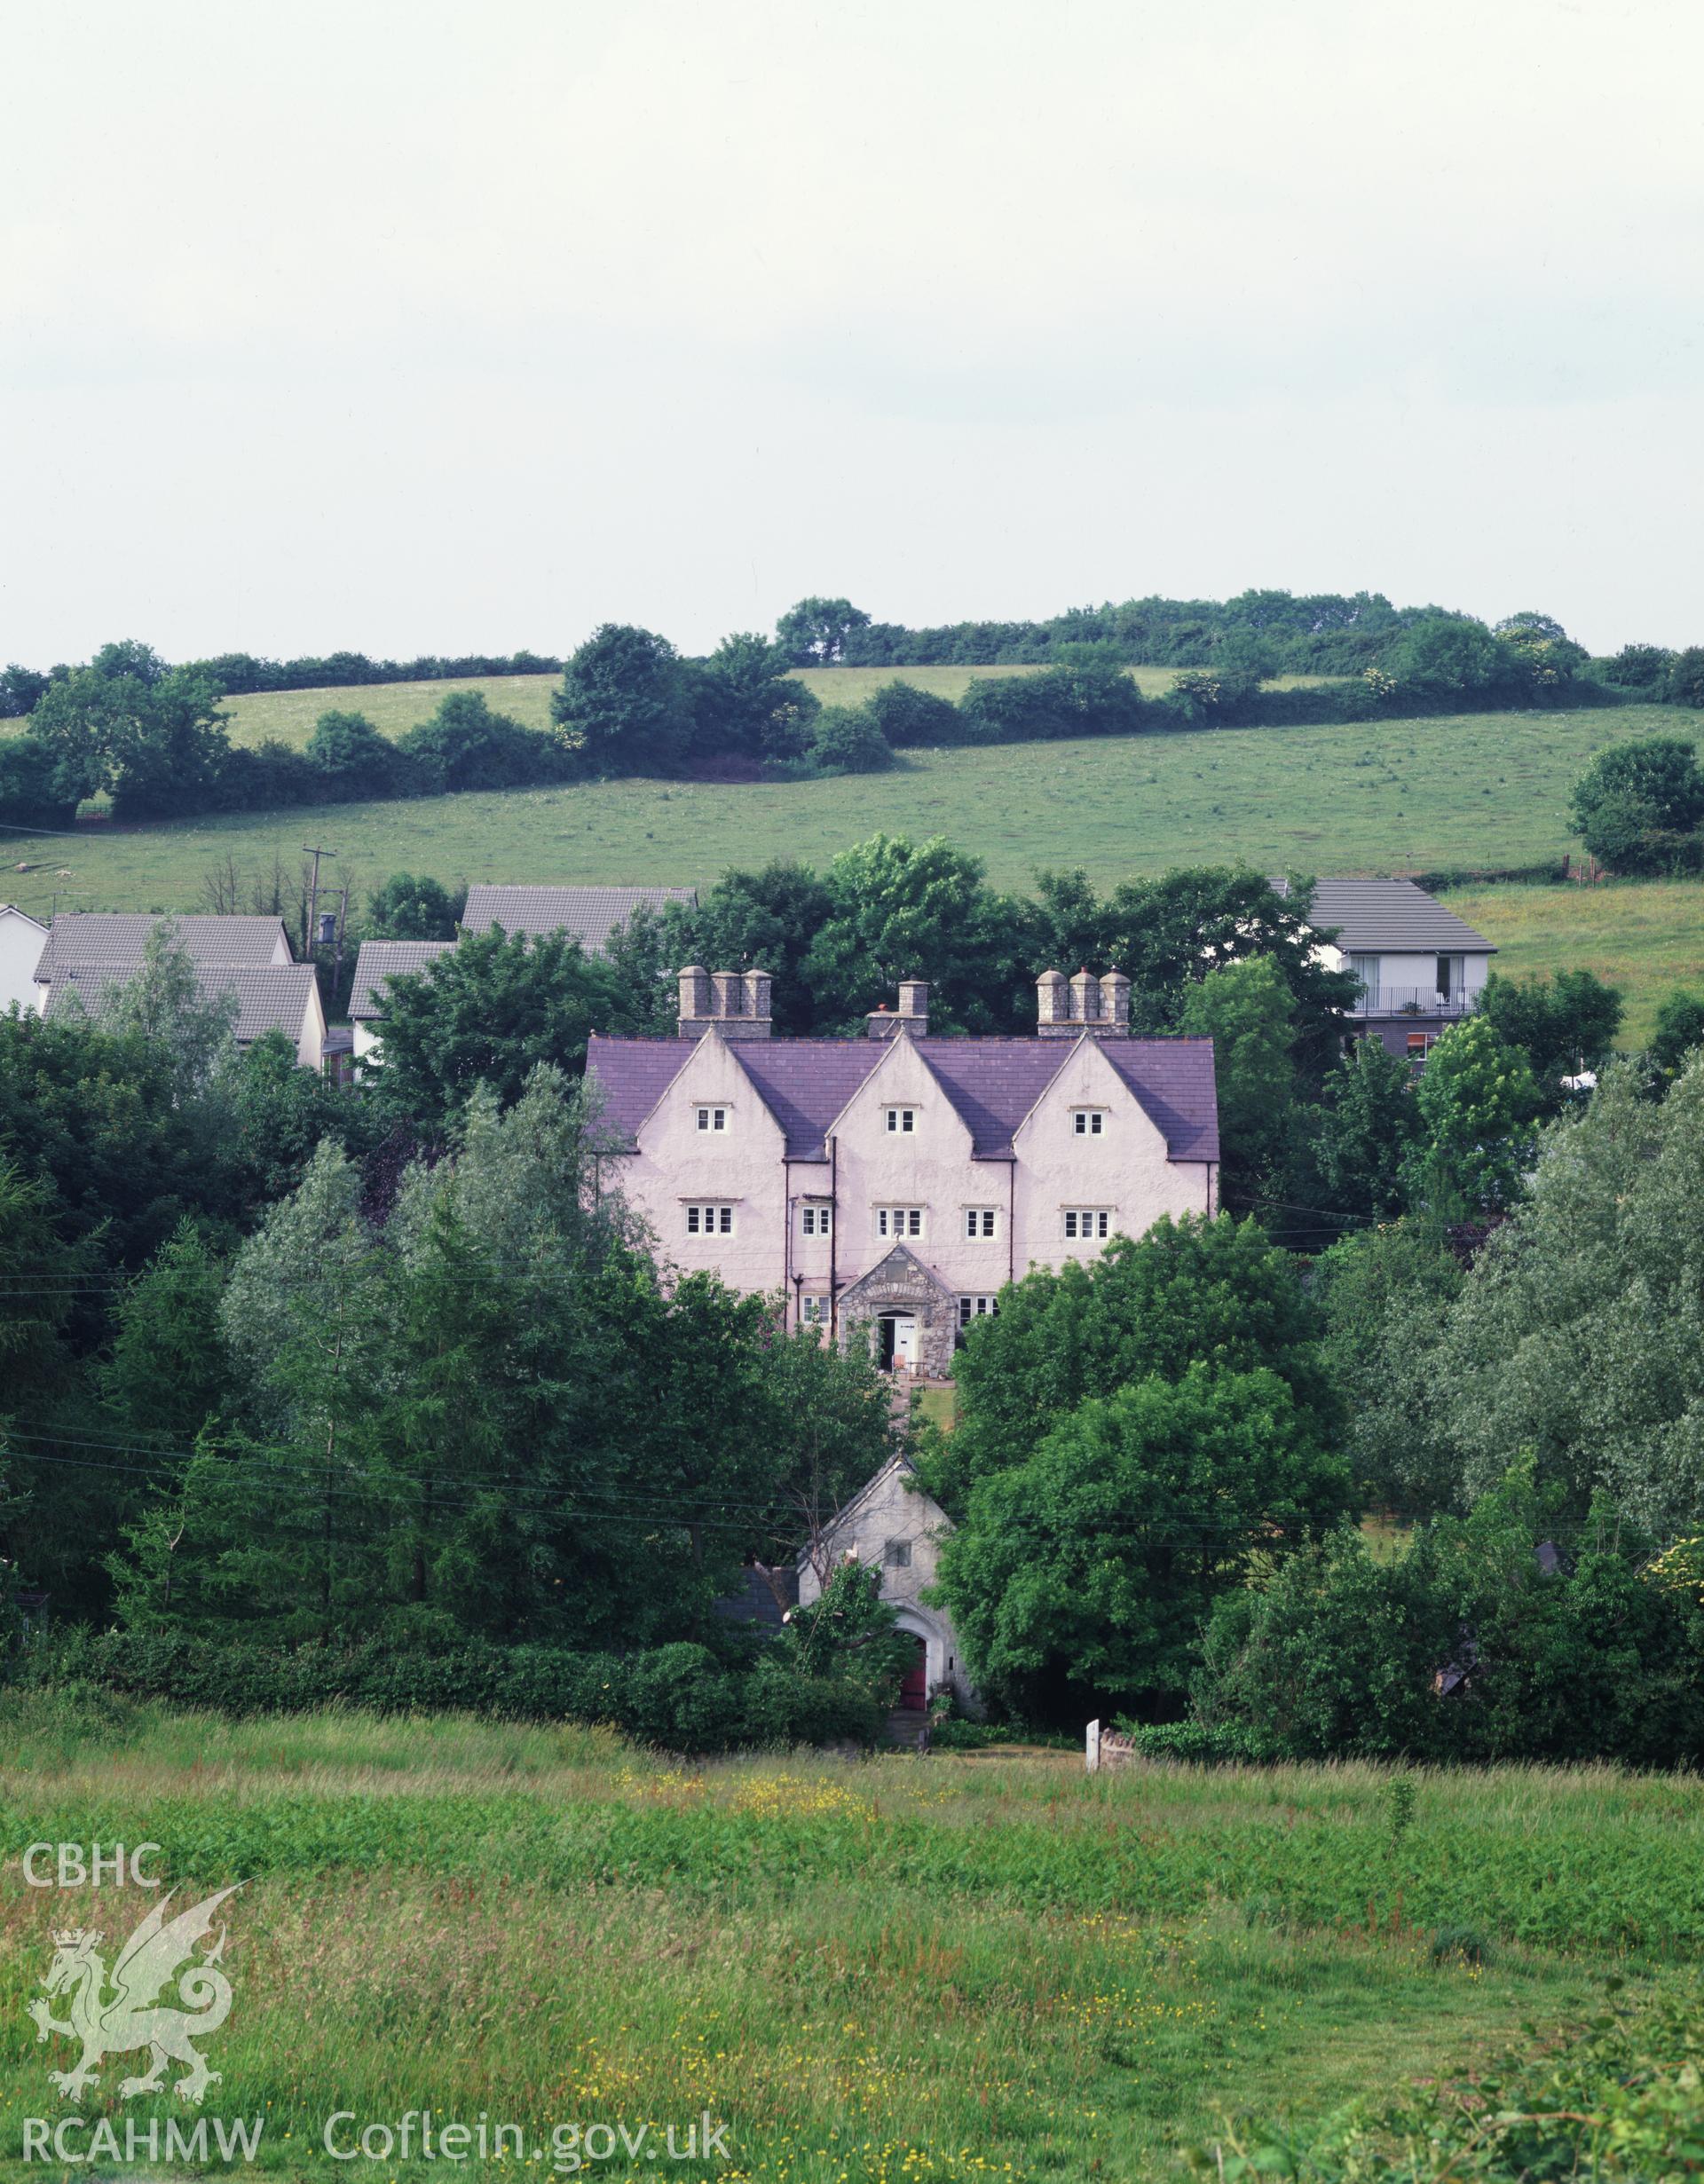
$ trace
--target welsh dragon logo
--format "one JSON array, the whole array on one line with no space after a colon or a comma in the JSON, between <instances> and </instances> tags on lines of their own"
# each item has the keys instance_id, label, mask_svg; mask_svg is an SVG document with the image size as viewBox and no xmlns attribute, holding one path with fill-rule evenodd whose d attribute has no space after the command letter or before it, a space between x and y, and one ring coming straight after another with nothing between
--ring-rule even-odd
<instances>
[{"instance_id":1,"label":"welsh dragon logo","mask_svg":"<svg viewBox=\"0 0 1704 2184\"><path fill-rule=\"evenodd\" d=\"M187 2065L187 2074L173 2081L182 2097L198 2104L217 2078L191 2042L222 2026L232 2005L232 1987L218 1964L225 1950L225 1928L201 1959L187 1964L178 1977L178 1996L185 2007L156 2007L161 1991L210 1928L216 1912L241 1882L165 1920L170 1893L157 1903L124 1944L109 1975L99 1950L102 1933L81 1928L54 1932L55 1955L43 1982L48 1998L69 1994L69 2017L53 2017L51 1999L38 1999L28 2007L41 2043L56 2032L82 2040L83 2053L74 2070L49 2073L65 2100L76 2100L99 2076L95 2067L104 2057L142 2047L150 2050L150 2070L120 2082L120 2098L158 2092L169 2061Z\"/></svg>"}]
</instances>

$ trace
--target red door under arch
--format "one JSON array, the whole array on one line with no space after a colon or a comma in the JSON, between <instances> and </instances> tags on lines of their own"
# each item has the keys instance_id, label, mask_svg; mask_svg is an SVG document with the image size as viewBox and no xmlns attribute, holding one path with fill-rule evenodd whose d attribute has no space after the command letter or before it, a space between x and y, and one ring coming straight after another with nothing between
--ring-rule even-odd
<instances>
[{"instance_id":1,"label":"red door under arch","mask_svg":"<svg viewBox=\"0 0 1704 2184\"><path fill-rule=\"evenodd\" d=\"M925 1710L927 1703L927 1642L920 1636L914 1639L915 1652L912 1662L904 1674L900 1689L900 1707L910 1710Z\"/></svg>"}]
</instances>

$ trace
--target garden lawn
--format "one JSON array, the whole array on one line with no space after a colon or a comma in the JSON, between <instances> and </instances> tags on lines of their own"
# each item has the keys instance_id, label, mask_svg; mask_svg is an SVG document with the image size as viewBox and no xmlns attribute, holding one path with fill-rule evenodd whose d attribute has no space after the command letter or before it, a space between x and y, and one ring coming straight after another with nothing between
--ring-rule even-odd
<instances>
[{"instance_id":1,"label":"garden lawn","mask_svg":"<svg viewBox=\"0 0 1704 2184\"><path fill-rule=\"evenodd\" d=\"M1368 1767L1212 1772L1156 1769L1089 1780L1075 1757L771 1758L692 1769L626 1749L606 1732L327 1715L230 1725L153 1707L29 1693L0 1701L0 2175L44 2174L17 2161L23 2117L58 2112L46 2070L69 2064L68 2043L38 2046L25 2010L51 1954L51 1928L97 1922L114 1948L152 1898L26 1888L18 1854L31 1841L157 1841L159 1865L185 1895L241 1878L224 1961L236 1993L229 2024L208 2039L210 2116L265 2117L260 2174L443 2179L445 2162L333 2163L319 2145L327 2115L517 2122L542 2160L465 2164L463 2175L548 2175L553 2125L726 2124L728 2163L599 2162L588 2173L743 2180L1152 2179L1179 2174L1177 2149L1211 2141L1225 2113L1313 2118L1351 2094L1467 2063L1483 2045L1588 2004L1612 1967L1678 1978L1704 1943L1704 1784L1590 1771L1417 1775L1415 1823L1393 1842L1389 1778ZM1486 1961L1429 1946L1441 1926L1476 1931ZM115 2112L116 2056L80 2112ZM164 2100L135 2099L124 2117L168 2116Z\"/></svg>"}]
</instances>

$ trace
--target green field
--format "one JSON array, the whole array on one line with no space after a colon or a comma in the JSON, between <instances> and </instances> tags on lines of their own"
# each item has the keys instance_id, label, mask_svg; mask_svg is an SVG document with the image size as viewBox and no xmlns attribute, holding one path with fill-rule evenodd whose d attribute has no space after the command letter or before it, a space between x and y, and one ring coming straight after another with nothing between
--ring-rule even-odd
<instances>
[{"instance_id":1,"label":"green field","mask_svg":"<svg viewBox=\"0 0 1704 2184\"><path fill-rule=\"evenodd\" d=\"M877 829L946 835L983 856L997 884L1022 888L1039 867L1081 865L1100 883L1195 862L1244 860L1274 871L1291 865L1334 874L1529 863L1570 848L1566 810L1568 788L1595 751L1609 744L1687 725L1671 708L1635 708L1207 731L911 753L892 773L805 783L719 785L639 780L216 817L122 831L96 821L23 861L70 878L67 892L90 907L194 905L207 866L227 851L250 864L316 838L332 842L374 875L405 868L451 879L706 882L728 867L791 855L818 863Z\"/></svg>"},{"instance_id":2,"label":"green field","mask_svg":"<svg viewBox=\"0 0 1704 2184\"><path fill-rule=\"evenodd\" d=\"M1495 967L1507 975L1550 974L1564 969L1587 969L1622 989L1628 1010L1621 1043L1630 1048L1648 1042L1661 1000L1680 987L1704 993L1704 883L1618 881L1591 886L1509 886L1450 890L1446 905L1498 944Z\"/></svg>"},{"instance_id":3,"label":"green field","mask_svg":"<svg viewBox=\"0 0 1704 2184\"><path fill-rule=\"evenodd\" d=\"M719 785L643 780L200 819L122 831L90 820L73 837L19 843L4 891L28 908L202 908L205 875L227 858L257 879L279 858L292 871L304 842L330 844L359 895L397 869L462 879L710 883L725 869L790 855L817 864L876 830L946 836L983 857L997 885L1027 888L1037 869L1082 866L1100 885L1195 862L1236 862L1337 874L1516 866L1560 855L1574 845L1565 816L1569 787L1598 748L1644 735L1697 731L1699 719L1670 708L1631 707L1265 729L1199 730L1115 739L912 752L893 773L814 783ZM1704 887L1619 884L1590 890L1494 887L1451 898L1503 950L1498 967L1515 974L1582 962L1625 988L1631 1038L1643 1037L1665 992L1704 975ZM279 733L300 742L327 706L355 706L399 732L454 685L409 684L234 699L242 739ZM510 677L478 686L525 719L547 718L550 677ZM809 678L832 696L859 696L870 672L825 669ZM970 670L911 670L915 679L956 689Z\"/></svg>"},{"instance_id":4,"label":"green field","mask_svg":"<svg viewBox=\"0 0 1704 2184\"><path fill-rule=\"evenodd\" d=\"M385 735L398 735L430 717L446 695L466 690L482 691L493 707L532 728L549 726L550 700L561 677L546 674L525 674L237 695L225 700L233 743L250 746L271 737L298 748L305 745L320 714L334 709L360 712ZM1035 666L921 666L900 668L833 668L800 671L797 678L828 705L859 705L878 688L899 679L955 701L974 678L1040 673ZM1179 669L1136 666L1128 671L1146 695L1158 696L1172 686ZM1313 687L1330 679L1318 676L1276 677L1274 688ZM0 721L0 733L20 731L28 723L15 718Z\"/></svg>"},{"instance_id":5,"label":"green field","mask_svg":"<svg viewBox=\"0 0 1704 2184\"><path fill-rule=\"evenodd\" d=\"M1417 1776L1414 1825L1393 1843L1389 1777L1368 1766L1211 1772L1164 1767L1087 1779L1075 1756L749 1760L691 1769L626 1749L607 1732L332 1715L230 1724L124 1703L0 1694L0 2175L44 2173L17 2162L23 2118L58 2111L45 2072L71 2063L70 2042L36 2043L26 2010L52 1954L51 1928L98 1923L112 1952L153 1899L24 1886L19 1853L28 1842L152 1841L183 1903L240 1878L224 1963L235 1996L228 2025L208 2039L210 2115L265 2117L259 2172L285 2176L442 2177L444 2162L334 2163L319 2149L326 2117L515 2121L544 2159L460 2167L462 2175L548 2174L554 2125L726 2123L728 2163L600 2162L587 2172L825 2184L948 2178L1156 2180L1180 2174L1176 2149L1211 2141L1229 2114L1311 2119L1348 2097L1472 2064L1488 2044L1587 2006L1613 1969L1677 1980L1704 1946L1704 1786L1694 1779L1540 1771ZM80 2113L118 2113L114 2085L140 2061L114 2056ZM1473 1930L1484 1961L1431 1944L1441 1928ZM170 2096L124 2102L144 2128Z\"/></svg>"}]
</instances>

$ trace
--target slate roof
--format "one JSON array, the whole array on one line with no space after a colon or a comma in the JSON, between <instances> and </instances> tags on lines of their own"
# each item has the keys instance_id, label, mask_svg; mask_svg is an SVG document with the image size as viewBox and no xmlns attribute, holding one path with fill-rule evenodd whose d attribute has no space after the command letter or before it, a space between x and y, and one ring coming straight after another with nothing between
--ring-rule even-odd
<instances>
[{"instance_id":1,"label":"slate roof","mask_svg":"<svg viewBox=\"0 0 1704 2184\"><path fill-rule=\"evenodd\" d=\"M914 1043L971 1132L974 1155L983 1159L1010 1156L1014 1133L1075 1049L1069 1040L925 1037ZM886 1041L738 1041L732 1049L784 1132L790 1160L824 1160L826 1133L847 1102L888 1052ZM1103 1040L1100 1047L1164 1137L1171 1160L1217 1162L1219 1157L1212 1044L1208 1039ZM592 1037L587 1066L604 1092L605 1123L627 1145L695 1049L693 1041L607 1038Z\"/></svg>"},{"instance_id":2,"label":"slate roof","mask_svg":"<svg viewBox=\"0 0 1704 2184\"><path fill-rule=\"evenodd\" d=\"M1410 880L1399 879L1321 879L1315 882L1309 920L1316 930L1337 929L1336 945L1345 951L1496 952L1492 943ZM1287 882L1278 891L1288 895Z\"/></svg>"},{"instance_id":3,"label":"slate roof","mask_svg":"<svg viewBox=\"0 0 1704 2184\"><path fill-rule=\"evenodd\" d=\"M451 942L364 940L359 947L348 1013L351 1021L375 1021L384 1014L378 990L384 981L396 974L416 973L454 947Z\"/></svg>"},{"instance_id":4,"label":"slate roof","mask_svg":"<svg viewBox=\"0 0 1704 2184\"><path fill-rule=\"evenodd\" d=\"M662 887L520 886L478 884L470 887L462 921L464 931L481 934L500 923L506 933L540 936L561 931L570 935L589 952L602 952L614 929L626 922L641 903L657 911L668 902L697 906L695 888Z\"/></svg>"},{"instance_id":5,"label":"slate roof","mask_svg":"<svg viewBox=\"0 0 1704 2184\"><path fill-rule=\"evenodd\" d=\"M295 1045L299 1039L318 989L312 965L263 966L197 963L196 974L204 999L234 990L240 1003L233 1037L244 1045L271 1030L281 1030ZM83 1014L96 1022L108 1013L108 991L125 982L125 966L105 962L61 962L55 974L46 1011L51 1017L74 1013L79 1002Z\"/></svg>"},{"instance_id":6,"label":"slate roof","mask_svg":"<svg viewBox=\"0 0 1704 2184\"><path fill-rule=\"evenodd\" d=\"M140 964L148 937L162 919L153 914L77 911L55 914L35 975L36 982L48 982L59 977L58 965L69 961L83 966L104 966L107 977L122 977ZM289 950L281 919L272 915L187 915L175 919L180 947L196 962L261 966L272 965L281 938Z\"/></svg>"}]
</instances>

